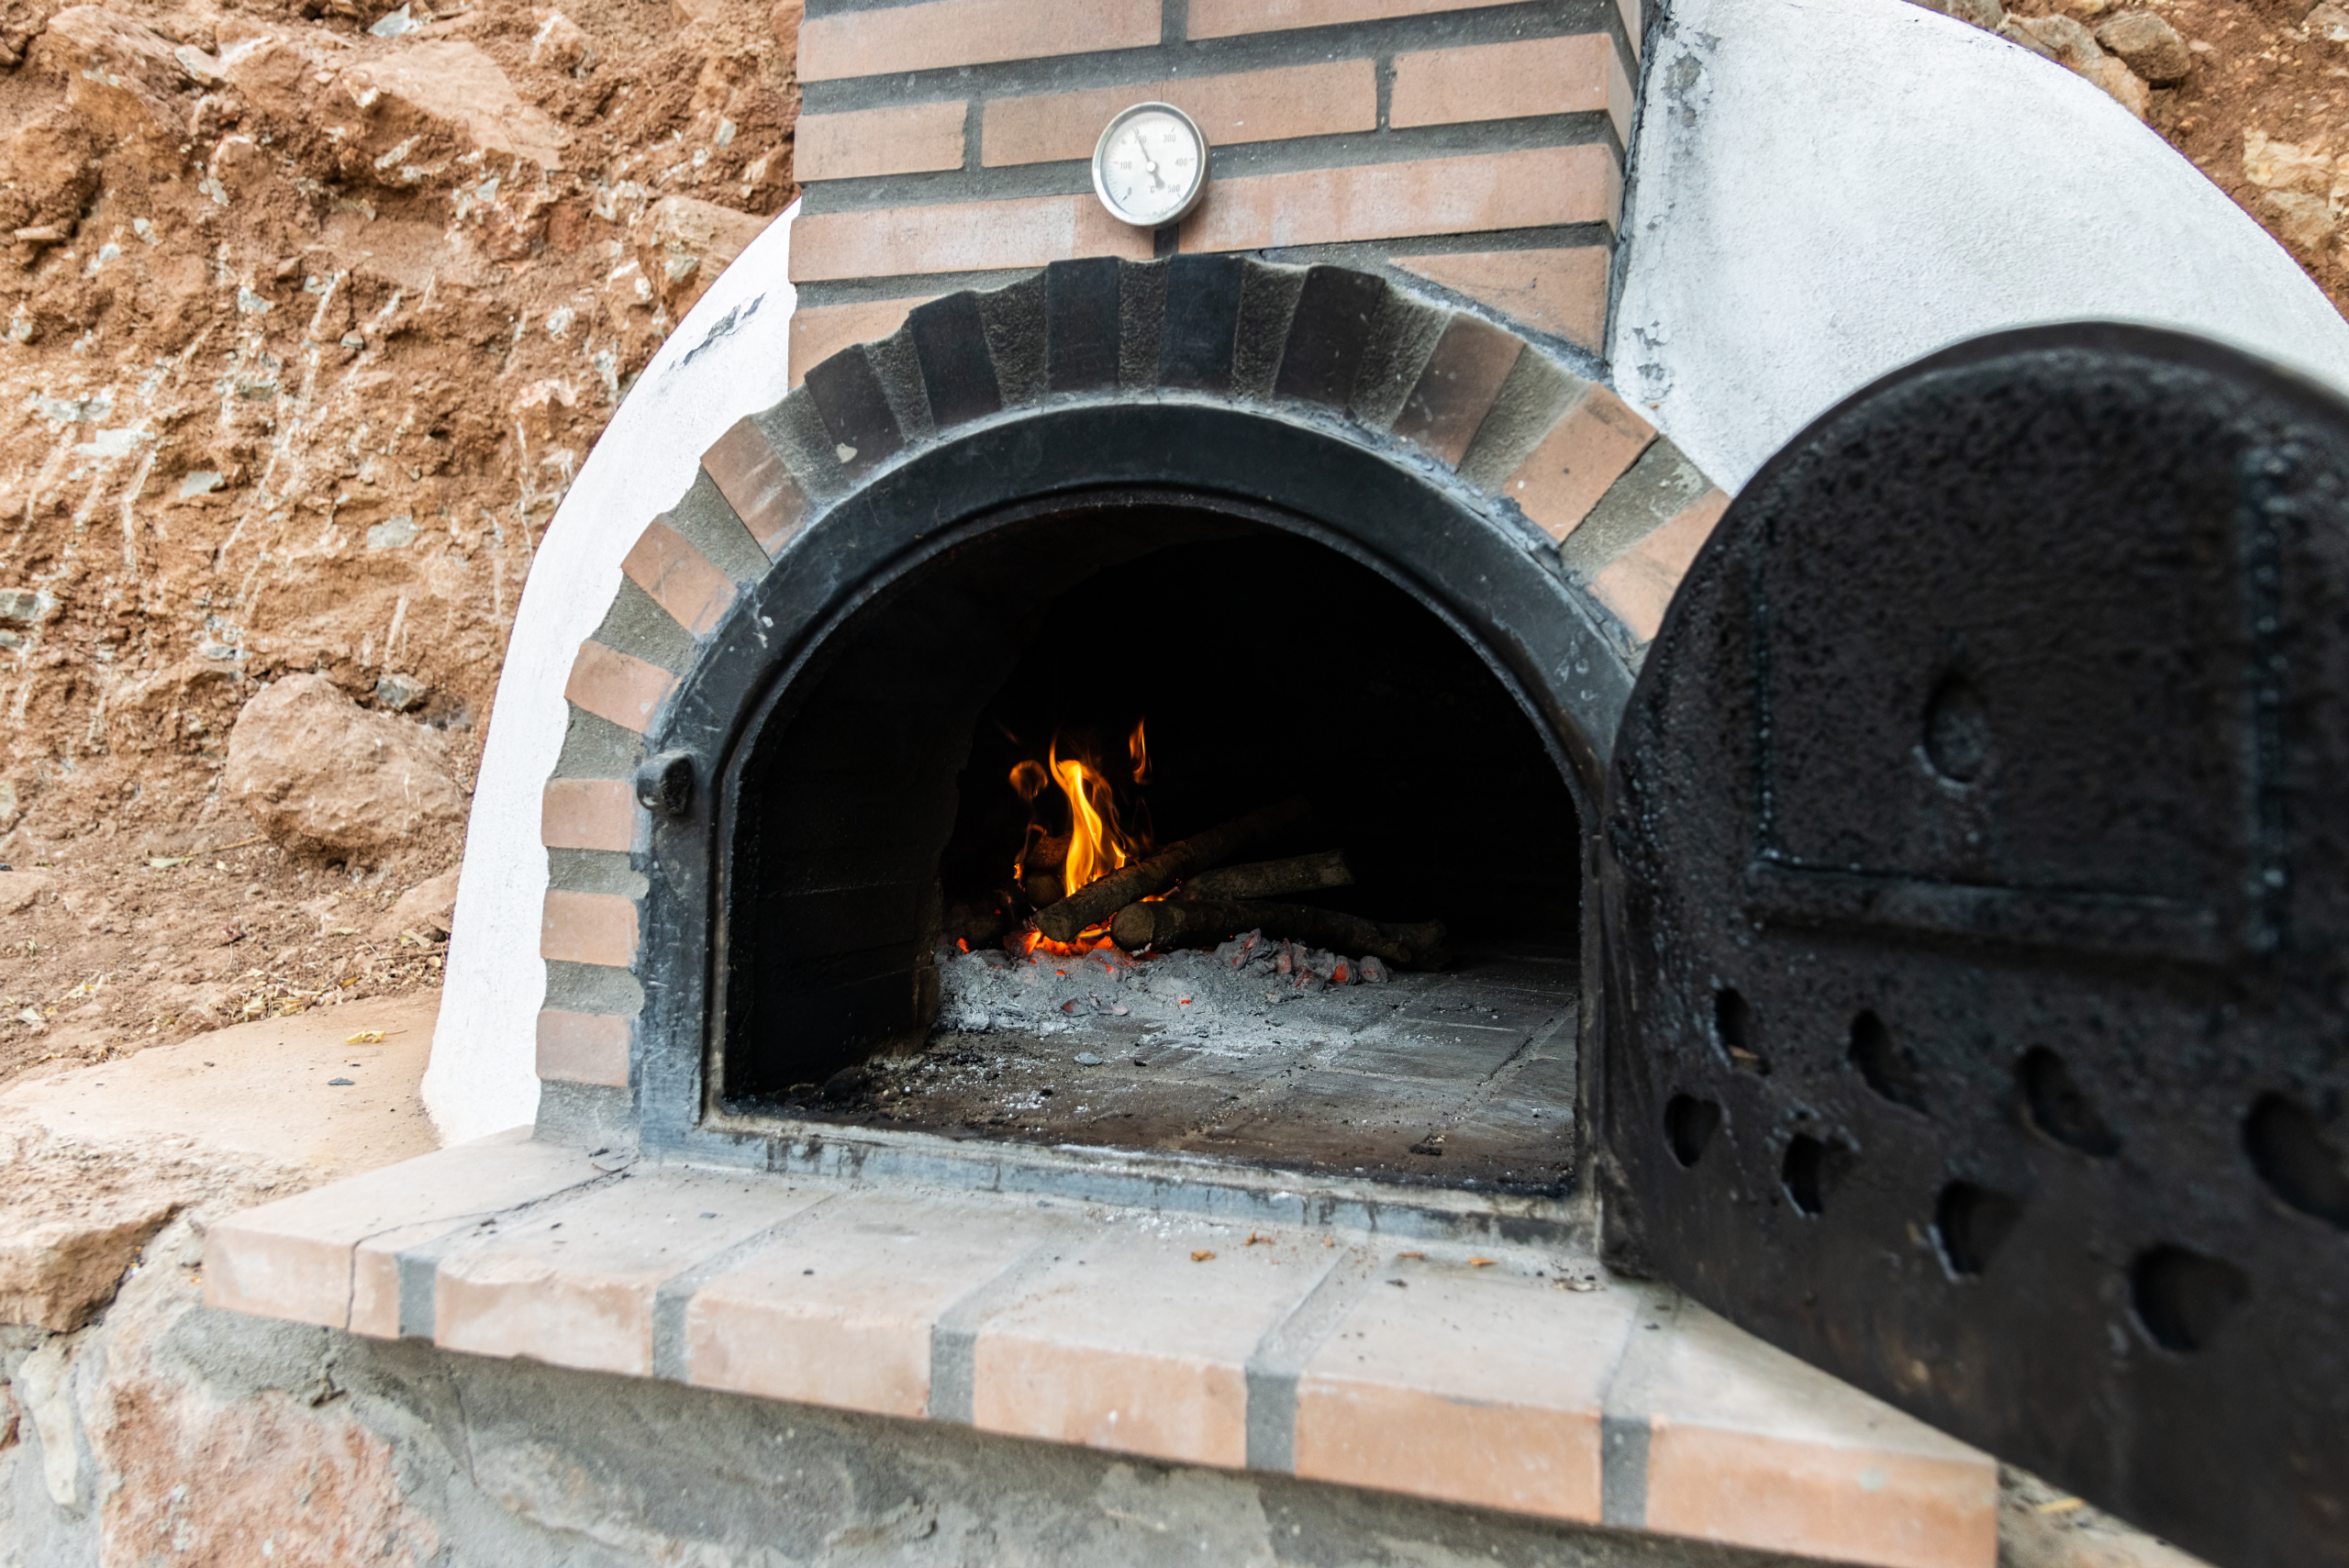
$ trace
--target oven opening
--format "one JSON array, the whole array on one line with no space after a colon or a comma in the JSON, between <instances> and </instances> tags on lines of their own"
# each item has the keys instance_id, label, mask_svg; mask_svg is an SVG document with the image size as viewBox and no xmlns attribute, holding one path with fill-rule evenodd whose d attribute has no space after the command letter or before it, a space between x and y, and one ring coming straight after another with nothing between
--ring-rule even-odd
<instances>
[{"instance_id":1,"label":"oven opening","mask_svg":"<svg viewBox=\"0 0 2349 1568\"><path fill-rule=\"evenodd\" d=\"M1196 1153L1308 1172L1548 1192L1574 1168L1581 851L1575 804L1533 724L1474 649L1438 616L1380 573L1308 537L1202 506L1127 499L1032 517L931 555L849 617L764 709L737 752L725 794L717 1098L729 1115L918 1129L949 1136Z\"/></svg>"}]
</instances>

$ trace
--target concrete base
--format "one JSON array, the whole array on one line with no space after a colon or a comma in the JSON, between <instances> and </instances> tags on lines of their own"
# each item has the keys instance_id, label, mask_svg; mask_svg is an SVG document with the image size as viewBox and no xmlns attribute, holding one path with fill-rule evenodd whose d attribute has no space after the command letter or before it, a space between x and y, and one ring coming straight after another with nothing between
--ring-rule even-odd
<instances>
[{"instance_id":1,"label":"concrete base","mask_svg":"<svg viewBox=\"0 0 2349 1568\"><path fill-rule=\"evenodd\" d=\"M166 1548L180 1562L336 1565L357 1561L472 1565L1032 1563L1528 1564L1528 1568L1752 1568L1795 1561L1689 1541L1552 1523L1266 1474L1162 1464L1096 1451L680 1385L456 1354L418 1340L383 1340L202 1307L201 1256L208 1215L419 1151L416 1083L433 1001L419 997L225 1030L169 1050L17 1086L0 1100L0 1134L17 1140L8 1199L24 1200L30 1173L85 1189L104 1183L140 1150L170 1217L95 1324L72 1333L0 1325L0 1568L82 1568ZM2190 1561L2022 1477L2009 1476L2000 1517L2001 1568L2195 1568ZM373 1060L343 1050L348 1034L378 1027L391 1032ZM12 1209L0 1211L0 1244L11 1240Z\"/></svg>"},{"instance_id":2,"label":"concrete base","mask_svg":"<svg viewBox=\"0 0 2349 1568\"><path fill-rule=\"evenodd\" d=\"M20 1444L0 1452L0 1562L66 1568L112 1560L132 1543L170 1543L175 1561L317 1565L362 1560L511 1568L603 1568L651 1562L756 1564L996 1563L1076 1564L1473 1563L1548 1568L1758 1568L1797 1560L1540 1522L1280 1478L1150 1463L1074 1448L535 1365L453 1355L414 1341L382 1342L198 1307L192 1278L201 1240L184 1221L153 1248L103 1328L47 1344L46 1402L20 1420Z\"/></svg>"},{"instance_id":3,"label":"concrete base","mask_svg":"<svg viewBox=\"0 0 2349 1568\"><path fill-rule=\"evenodd\" d=\"M101 1325L67 1337L0 1328L0 1566L88 1568L166 1547L174 1562L330 1568L359 1561L457 1568L632 1568L651 1563L871 1568L878 1564L1185 1565L1413 1564L1424 1568L1785 1568L1798 1561L1676 1540L1553 1524L1275 1476L1151 1463L1073 1447L514 1362L482 1359L208 1309L197 1304L201 1232L184 1218L161 1236ZM2193 1561L2021 1477L2010 1477L2002 1507L2000 1568L2199 1568Z\"/></svg>"},{"instance_id":4,"label":"concrete base","mask_svg":"<svg viewBox=\"0 0 2349 1568\"><path fill-rule=\"evenodd\" d=\"M147 1141L160 1136L187 1139L209 1151L250 1154L302 1167L319 1180L334 1179L430 1151L440 1145L417 1096L441 995L432 990L239 1025L113 1062L20 1082L0 1095L0 1123L43 1128L53 1136L86 1140ZM380 1032L378 1040L351 1040Z\"/></svg>"}]
</instances>

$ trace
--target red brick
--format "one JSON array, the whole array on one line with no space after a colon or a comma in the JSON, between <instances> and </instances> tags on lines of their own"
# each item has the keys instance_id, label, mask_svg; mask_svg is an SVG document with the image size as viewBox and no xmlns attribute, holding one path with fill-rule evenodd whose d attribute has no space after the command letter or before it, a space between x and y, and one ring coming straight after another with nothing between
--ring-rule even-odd
<instances>
[{"instance_id":1,"label":"red brick","mask_svg":"<svg viewBox=\"0 0 2349 1568\"><path fill-rule=\"evenodd\" d=\"M799 80L809 82L1156 45L1161 36L1161 0L931 0L925 4L855 11L807 19L800 28Z\"/></svg>"},{"instance_id":2,"label":"red brick","mask_svg":"<svg viewBox=\"0 0 2349 1568\"><path fill-rule=\"evenodd\" d=\"M543 959L624 968L631 967L639 943L638 910L634 901L620 895L551 889L544 896L540 952Z\"/></svg>"},{"instance_id":3,"label":"red brick","mask_svg":"<svg viewBox=\"0 0 2349 1568\"><path fill-rule=\"evenodd\" d=\"M1205 39L1375 20L1476 7L1489 4L1491 0L1190 0L1186 37Z\"/></svg>"},{"instance_id":4,"label":"red brick","mask_svg":"<svg viewBox=\"0 0 2349 1568\"><path fill-rule=\"evenodd\" d=\"M1090 193L1081 195L1052 196L835 213L799 218L794 230L790 267L793 282L1041 267L1053 261L1109 254L1141 261L1153 255L1152 232L1119 223Z\"/></svg>"},{"instance_id":5,"label":"red brick","mask_svg":"<svg viewBox=\"0 0 2349 1568\"><path fill-rule=\"evenodd\" d=\"M1586 34L1397 54L1389 108L1389 126L1399 128L1598 111L1609 107L1609 68L1617 60L1613 41L1604 34Z\"/></svg>"},{"instance_id":6,"label":"red brick","mask_svg":"<svg viewBox=\"0 0 2349 1568\"><path fill-rule=\"evenodd\" d=\"M688 1381L697 1385L907 1418L920 1418L929 1410L932 1334L941 1314L1039 1245L1039 1227L1031 1214L986 1205L945 1209L935 1197L867 1191L839 1195L781 1239L700 1288L687 1307Z\"/></svg>"},{"instance_id":7,"label":"red brick","mask_svg":"<svg viewBox=\"0 0 2349 1568\"><path fill-rule=\"evenodd\" d=\"M582 644L566 687L565 696L576 706L630 730L643 733L654 714L675 688L677 677L663 668L590 640Z\"/></svg>"},{"instance_id":8,"label":"red brick","mask_svg":"<svg viewBox=\"0 0 2349 1568\"><path fill-rule=\"evenodd\" d=\"M1240 1467L1246 1460L1246 1362L1257 1344L1316 1282L1317 1272L1299 1262L1319 1262L1285 1236L1262 1250L1225 1243L1219 1261L1195 1233L1177 1237L1132 1227L1126 1235L1096 1234L1076 1256L1065 1256L979 1326L973 1349L973 1422L985 1430L1133 1452L1177 1462Z\"/></svg>"},{"instance_id":9,"label":"red brick","mask_svg":"<svg viewBox=\"0 0 2349 1568\"><path fill-rule=\"evenodd\" d=\"M1103 128L1115 114L1135 103L1153 100L1174 104L1198 122L1211 147L1375 129L1376 123L1375 64L1364 59L1232 74L1152 82L1086 91L993 100L985 105L981 161L988 166L1090 159Z\"/></svg>"},{"instance_id":10,"label":"red brick","mask_svg":"<svg viewBox=\"0 0 2349 1568\"><path fill-rule=\"evenodd\" d=\"M703 455L701 467L769 556L775 555L796 536L805 522L808 508L805 494L763 430L748 417L735 422Z\"/></svg>"},{"instance_id":11,"label":"red brick","mask_svg":"<svg viewBox=\"0 0 2349 1568\"><path fill-rule=\"evenodd\" d=\"M540 1012L537 1029L537 1074L541 1080L569 1082L627 1088L629 1082L630 1022L628 1018L551 1009Z\"/></svg>"},{"instance_id":12,"label":"red brick","mask_svg":"<svg viewBox=\"0 0 2349 1568\"><path fill-rule=\"evenodd\" d=\"M1597 353L1602 347L1612 252L1605 246L1462 252L1396 257L1393 263L1525 323L1529 328L1561 338Z\"/></svg>"},{"instance_id":13,"label":"red brick","mask_svg":"<svg viewBox=\"0 0 2349 1568\"><path fill-rule=\"evenodd\" d=\"M639 813L629 781L618 779L557 779L550 780L542 793L542 841L547 848L629 851L634 847Z\"/></svg>"},{"instance_id":14,"label":"red brick","mask_svg":"<svg viewBox=\"0 0 2349 1568\"><path fill-rule=\"evenodd\" d=\"M1460 1503L1589 1522L1601 1518L1601 1441L1603 1393L1635 1322L1628 1292L1561 1296L1546 1282L1455 1263L1414 1265L1405 1293L1375 1290L1362 1300L1314 1355L1297 1380L1294 1470L1302 1478L1403 1492Z\"/></svg>"},{"instance_id":15,"label":"red brick","mask_svg":"<svg viewBox=\"0 0 2349 1568\"><path fill-rule=\"evenodd\" d=\"M1187 252L1250 250L1615 220L1620 192L1620 172L1610 148L1585 145L1245 177L1211 183L1201 207L1181 226L1181 249Z\"/></svg>"},{"instance_id":16,"label":"red brick","mask_svg":"<svg viewBox=\"0 0 2349 1568\"><path fill-rule=\"evenodd\" d=\"M714 630L739 595L734 584L688 540L662 519L654 519L622 562L622 572L690 633L698 639Z\"/></svg>"},{"instance_id":17,"label":"red brick","mask_svg":"<svg viewBox=\"0 0 2349 1568\"><path fill-rule=\"evenodd\" d=\"M1502 486L1501 496L1517 503L1530 519L1562 542L1585 518L1610 486L1627 471L1654 439L1654 429L1604 386L1592 383L1552 428L1533 451Z\"/></svg>"},{"instance_id":18,"label":"red brick","mask_svg":"<svg viewBox=\"0 0 2349 1568\"><path fill-rule=\"evenodd\" d=\"M1729 505L1729 496L1716 488L1660 526L1591 579L1591 591L1643 644L1653 639L1678 584Z\"/></svg>"},{"instance_id":19,"label":"red brick","mask_svg":"<svg viewBox=\"0 0 2349 1568\"><path fill-rule=\"evenodd\" d=\"M1394 425L1395 435L1417 444L1448 466L1457 467L1521 352L1523 342L1509 333L1471 316L1454 315Z\"/></svg>"},{"instance_id":20,"label":"red brick","mask_svg":"<svg viewBox=\"0 0 2349 1568\"><path fill-rule=\"evenodd\" d=\"M969 111L966 102L952 101L829 114L802 115L796 123L793 150L794 172L803 182L960 169L964 159L963 132Z\"/></svg>"},{"instance_id":21,"label":"red brick","mask_svg":"<svg viewBox=\"0 0 2349 1568\"><path fill-rule=\"evenodd\" d=\"M531 1140L527 1126L461 1144L214 1221L205 1235L203 1296L207 1306L387 1337L397 1334L396 1302L385 1302L384 1273L355 1254L373 1239L406 1234L410 1243L441 1234L472 1218L537 1199L596 1176L579 1151Z\"/></svg>"},{"instance_id":22,"label":"red brick","mask_svg":"<svg viewBox=\"0 0 2349 1568\"><path fill-rule=\"evenodd\" d=\"M651 1170L555 1207L506 1218L478 1239L451 1249L440 1262L433 1283L435 1341L444 1349L482 1356L525 1357L551 1364L642 1377L652 1373L654 1307L660 1284L825 1199L825 1193L745 1179L739 1173L672 1169Z\"/></svg>"},{"instance_id":23,"label":"red brick","mask_svg":"<svg viewBox=\"0 0 2349 1568\"><path fill-rule=\"evenodd\" d=\"M1647 1529L1800 1557L1905 1568L1992 1568L1998 1560L1998 1465L1990 1458L1693 1307L1684 1307L1664 1330L1654 1373L1639 1391L1651 1424L1644 1517Z\"/></svg>"},{"instance_id":24,"label":"red brick","mask_svg":"<svg viewBox=\"0 0 2349 1568\"><path fill-rule=\"evenodd\" d=\"M856 344L882 339L893 334L913 309L936 295L915 296L796 309L790 319L788 355L790 385L801 385L808 370L834 353Z\"/></svg>"}]
</instances>

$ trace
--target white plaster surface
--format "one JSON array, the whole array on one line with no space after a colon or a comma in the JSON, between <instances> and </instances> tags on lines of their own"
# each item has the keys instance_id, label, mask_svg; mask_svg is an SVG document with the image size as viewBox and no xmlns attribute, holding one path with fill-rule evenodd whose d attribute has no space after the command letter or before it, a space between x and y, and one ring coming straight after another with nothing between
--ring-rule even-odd
<instances>
[{"instance_id":1,"label":"white plaster surface","mask_svg":"<svg viewBox=\"0 0 2349 1568\"><path fill-rule=\"evenodd\" d=\"M1898 0L1674 0L1652 44L1625 238L1629 249L1609 350L1616 384L1719 483L1733 490L1811 419L1876 377L1942 347L2006 327L2093 318L2155 323L2219 338L2349 388L2349 326L2282 248L2163 139L2087 80L1988 33Z\"/></svg>"},{"instance_id":2,"label":"white plaster surface","mask_svg":"<svg viewBox=\"0 0 2349 1568\"><path fill-rule=\"evenodd\" d=\"M547 866L540 838L540 791L558 757L569 714L563 690L577 647L599 624L620 584L619 563L646 524L688 489L701 452L738 417L774 405L787 393L786 340L796 295L786 277L793 204L721 274L655 354L594 448L540 542L509 639L471 812L440 1018L420 1092L443 1142L468 1140L534 1119L539 1091L535 1070L535 1018L544 995L544 966L537 955Z\"/></svg>"}]
</instances>

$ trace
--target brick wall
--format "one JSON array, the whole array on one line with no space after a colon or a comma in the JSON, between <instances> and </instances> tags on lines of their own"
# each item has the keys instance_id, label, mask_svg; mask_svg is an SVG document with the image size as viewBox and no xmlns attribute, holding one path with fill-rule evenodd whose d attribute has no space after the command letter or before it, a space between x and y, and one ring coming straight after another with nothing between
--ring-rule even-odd
<instances>
[{"instance_id":1,"label":"brick wall","mask_svg":"<svg viewBox=\"0 0 2349 1568\"><path fill-rule=\"evenodd\" d=\"M1639 50L1639 0L808 0L798 60L806 103L796 153L806 200L791 250L800 308L792 327L792 378L847 344L889 334L916 304L959 287L990 287L1073 256L1251 250L1285 262L1333 260L1384 270L1508 316L1521 328L1591 351L1599 348ZM1152 234L1112 220L1092 194L1088 160L1102 128L1119 108L1151 98L1175 103L1197 119L1214 149L1206 199L1181 225Z\"/></svg>"}]
</instances>

